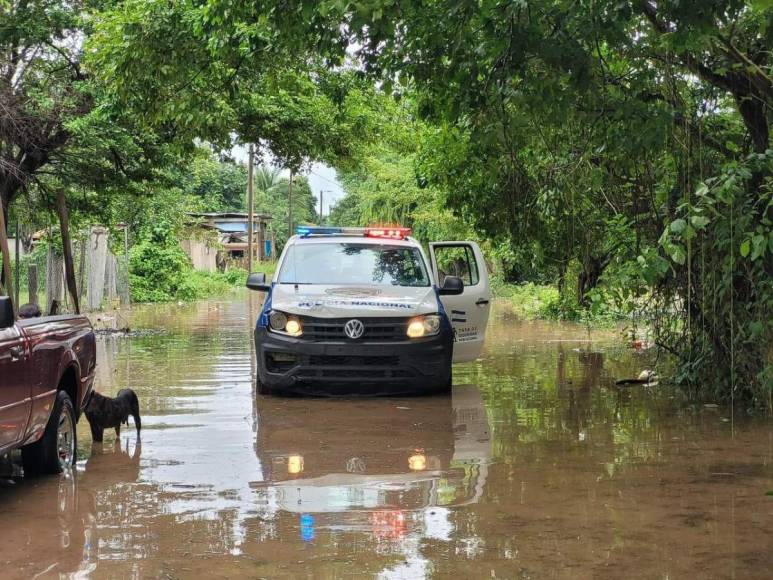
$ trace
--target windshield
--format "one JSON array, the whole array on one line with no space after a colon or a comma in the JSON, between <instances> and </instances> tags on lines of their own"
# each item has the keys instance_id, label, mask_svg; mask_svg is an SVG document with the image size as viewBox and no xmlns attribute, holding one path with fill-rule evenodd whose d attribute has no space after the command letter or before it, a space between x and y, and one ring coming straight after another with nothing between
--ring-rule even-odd
<instances>
[{"instance_id":1,"label":"windshield","mask_svg":"<svg viewBox=\"0 0 773 580\"><path fill-rule=\"evenodd\" d=\"M296 244L289 247L279 274L278 283L297 284L354 284L408 286L417 287L430 285L424 261L418 249L413 247L356 243L314 243L310 244Z\"/></svg>"}]
</instances>

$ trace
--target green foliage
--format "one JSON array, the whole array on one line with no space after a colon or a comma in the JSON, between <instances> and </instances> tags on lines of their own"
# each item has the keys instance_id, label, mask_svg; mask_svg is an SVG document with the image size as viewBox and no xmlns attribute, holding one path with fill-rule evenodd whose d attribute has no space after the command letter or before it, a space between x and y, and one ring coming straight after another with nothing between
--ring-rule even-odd
<instances>
[{"instance_id":1,"label":"green foliage","mask_svg":"<svg viewBox=\"0 0 773 580\"><path fill-rule=\"evenodd\" d=\"M173 300L179 296L182 299L192 297L192 283L190 276L192 269L189 259L180 246L178 241L168 224L160 224L147 230L139 242L132 247L129 260L132 300L138 302L160 302Z\"/></svg>"},{"instance_id":2,"label":"green foliage","mask_svg":"<svg viewBox=\"0 0 773 580\"><path fill-rule=\"evenodd\" d=\"M308 159L329 159L350 154L353 142L362 134L366 121L360 114L357 77L346 70L330 70L322 60L327 49L335 50L321 39L313 41L288 29L289 23L298 23L285 6L272 3L226 5L218 1L196 4L135 0L106 5L95 20L95 31L88 43L89 68L101 80L110 99L155 130L173 126L178 140L204 139L222 149L230 148L235 133L240 142L261 144L280 165L298 170Z\"/></svg>"},{"instance_id":3,"label":"green foliage","mask_svg":"<svg viewBox=\"0 0 773 580\"><path fill-rule=\"evenodd\" d=\"M521 301L545 315L583 318L626 314L652 327L659 345L682 361L676 376L692 396L732 399L773 408L769 313L771 309L771 169L769 143L773 85L769 53L773 40L773 10L768 3L727 0L598 1L536 0L525 2L314 1L237 3L215 0L199 3L132 0L120 3L60 5L18 2L0 27L1 78L20 51L33 56L17 93L0 84L4 105L0 118L0 182L5 199L18 194L23 182L6 168L25 160L26 205L49 213L54 193L65 188L77 221L127 222L135 245L132 256L139 295L161 298L198 295L187 265L170 234L153 247L154 226L169 222L168 233L180 229L186 210L242 208L243 170L194 151L201 140L223 150L250 141L296 172L310 159L334 163L348 193L329 218L340 223L403 222L425 240L452 237L480 238L503 281L558 285L559 297ZM286 183L275 173L258 190L257 208L272 214L280 244L288 236ZM294 190L294 223L315 221L314 197L300 179ZM56 50L60 39L83 36L86 51ZM1 127L46 128L24 140ZM348 67L349 47L355 45L357 62Z\"/></svg>"},{"instance_id":4,"label":"green foliage","mask_svg":"<svg viewBox=\"0 0 773 580\"><path fill-rule=\"evenodd\" d=\"M350 4L336 15L356 34L366 66L388 79L413 89L419 113L434 129L424 133L418 155L418 174L443 193L452 212L491 241L509 279L550 278L563 287L560 309L570 311L579 307L595 316L612 305L615 311L631 312L655 328L658 344L676 355L682 364L676 376L693 396L732 399L772 408L769 316L771 299L769 245L770 163L744 159L751 153L767 157L773 94L769 49L773 41L773 9L732 1L594 2L587 6L564 0L503 3L492 0L462 4L447 0L431 3L417 2ZM320 13L342 8L331 1L319 7Z\"/></svg>"},{"instance_id":5,"label":"green foliage","mask_svg":"<svg viewBox=\"0 0 773 580\"><path fill-rule=\"evenodd\" d=\"M679 370L677 379L687 385L710 385L708 395L719 398L728 396L760 405L770 405L773 398L773 361L770 356L773 333L770 318L773 307L773 278L771 274L773 251L773 150L765 154L752 154L744 161L727 165L721 173L700 185L694 197L678 206L676 216L660 238L660 248L672 261L671 268L664 277L670 292L660 292L663 301L686 302L678 325L658 324L662 332L660 340L674 350L682 348L686 362ZM730 374L717 376L709 366L718 363L730 369Z\"/></svg>"},{"instance_id":6,"label":"green foliage","mask_svg":"<svg viewBox=\"0 0 773 580\"><path fill-rule=\"evenodd\" d=\"M200 207L203 212L246 212L247 169L245 165L225 159L219 159L206 149L199 149L187 167L183 169L179 185L186 193L194 196L200 200Z\"/></svg>"},{"instance_id":7,"label":"green foliage","mask_svg":"<svg viewBox=\"0 0 773 580\"><path fill-rule=\"evenodd\" d=\"M374 92L371 97L371 107L378 116L378 135L372 143L362 145L354 157L342 160L336 166L338 175L347 194L331 211L329 223L345 226L364 226L374 224L399 224L413 229L413 235L424 241L453 238L470 238L472 233L466 221L455 215L446 207L447 201L442 189L427 185L426 180L418 173L417 162L418 147L429 129L415 118L415 107L408 97L397 103L382 93Z\"/></svg>"},{"instance_id":8,"label":"green foliage","mask_svg":"<svg viewBox=\"0 0 773 580\"><path fill-rule=\"evenodd\" d=\"M256 173L255 188L255 206L257 212L270 214L273 218L268 227L275 232L277 244L281 248L288 238L289 190L289 178L282 175L280 171L261 167ZM312 192L307 177L296 174L293 178L292 193L292 210L294 227L300 224L309 224L317 222L316 199Z\"/></svg>"},{"instance_id":9,"label":"green foliage","mask_svg":"<svg viewBox=\"0 0 773 580\"><path fill-rule=\"evenodd\" d=\"M510 284L505 282L499 277L493 277L492 282L492 290L495 296L506 300L515 314L522 318L529 319L539 318L560 319L561 314L556 307L560 300L559 292L555 286L545 285L536 285L532 283L518 284Z\"/></svg>"},{"instance_id":10,"label":"green foliage","mask_svg":"<svg viewBox=\"0 0 773 580\"><path fill-rule=\"evenodd\" d=\"M166 223L144 230L141 240L130 250L130 282L133 302L165 302L174 300L189 301L223 294L235 287L243 287L248 273L241 269L232 269L224 273L198 271L193 269L187 256L181 248L172 228Z\"/></svg>"}]
</instances>

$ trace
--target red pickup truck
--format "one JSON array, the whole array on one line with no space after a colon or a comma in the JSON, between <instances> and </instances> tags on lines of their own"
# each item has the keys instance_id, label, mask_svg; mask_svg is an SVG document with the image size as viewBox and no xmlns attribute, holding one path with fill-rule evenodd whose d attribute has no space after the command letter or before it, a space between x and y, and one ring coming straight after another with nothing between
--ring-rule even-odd
<instances>
[{"instance_id":1,"label":"red pickup truck","mask_svg":"<svg viewBox=\"0 0 773 580\"><path fill-rule=\"evenodd\" d=\"M74 464L76 456L76 424L90 397L95 373L96 355L95 335L88 319L82 316L68 315L42 317L15 321L9 297L0 297L0 456L21 447L25 474L42 474L57 473Z\"/></svg>"}]
</instances>

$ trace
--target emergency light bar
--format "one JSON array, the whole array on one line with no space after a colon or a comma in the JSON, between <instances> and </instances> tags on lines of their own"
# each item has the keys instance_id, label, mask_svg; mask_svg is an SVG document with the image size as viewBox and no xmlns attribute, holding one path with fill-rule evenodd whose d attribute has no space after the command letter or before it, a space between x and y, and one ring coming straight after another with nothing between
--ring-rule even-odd
<instances>
[{"instance_id":1,"label":"emergency light bar","mask_svg":"<svg viewBox=\"0 0 773 580\"><path fill-rule=\"evenodd\" d=\"M368 227L364 228L354 227L337 227L315 226L298 226L296 229L296 234L302 237L317 236L333 236L338 235L361 236L375 238L381 238L401 240L407 238L411 233L411 229L402 227Z\"/></svg>"}]
</instances>

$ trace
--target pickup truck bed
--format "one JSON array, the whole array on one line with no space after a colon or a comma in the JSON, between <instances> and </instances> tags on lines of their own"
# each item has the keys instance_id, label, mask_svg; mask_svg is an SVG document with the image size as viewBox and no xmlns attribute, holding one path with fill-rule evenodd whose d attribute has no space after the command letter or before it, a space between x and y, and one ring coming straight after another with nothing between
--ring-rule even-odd
<instances>
[{"instance_id":1,"label":"pickup truck bed","mask_svg":"<svg viewBox=\"0 0 773 580\"><path fill-rule=\"evenodd\" d=\"M75 425L90 397L94 376L96 353L95 337L90 322L83 316L69 315L42 317L14 322L9 312L10 305L7 298L0 296L0 455L21 447L27 472L59 472L65 465L60 461L54 461L55 456L74 462ZM63 438L55 432L69 426L61 424L67 421L71 422L73 454L65 458L62 451L51 448L52 443ZM62 419L63 414L72 413L70 419Z\"/></svg>"}]
</instances>

